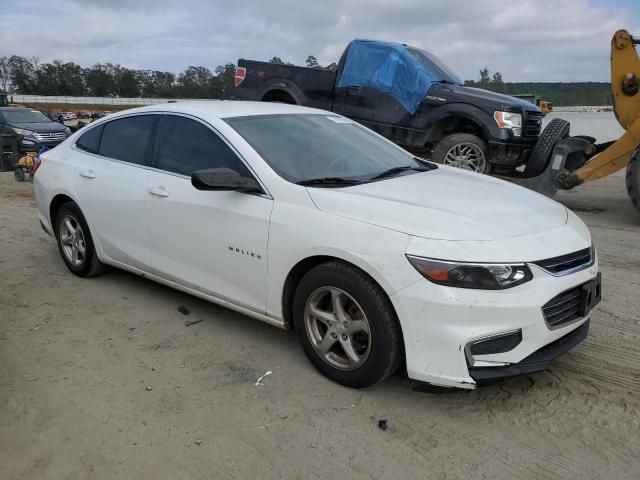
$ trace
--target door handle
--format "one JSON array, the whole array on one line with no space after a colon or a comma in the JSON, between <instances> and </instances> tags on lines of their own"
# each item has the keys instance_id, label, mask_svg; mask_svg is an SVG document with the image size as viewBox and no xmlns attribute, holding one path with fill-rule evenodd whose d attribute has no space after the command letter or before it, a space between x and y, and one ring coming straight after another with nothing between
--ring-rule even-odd
<instances>
[{"instance_id":1,"label":"door handle","mask_svg":"<svg viewBox=\"0 0 640 480\"><path fill-rule=\"evenodd\" d=\"M361 93L361 86L357 85L350 85L352 86L347 86L347 94L350 95L360 95Z\"/></svg>"},{"instance_id":2,"label":"door handle","mask_svg":"<svg viewBox=\"0 0 640 480\"><path fill-rule=\"evenodd\" d=\"M149 188L148 189L148 193L155 196L162 197L167 197L170 195L169 194L163 186L154 186Z\"/></svg>"},{"instance_id":3,"label":"door handle","mask_svg":"<svg viewBox=\"0 0 640 480\"><path fill-rule=\"evenodd\" d=\"M80 169L79 175L85 178L92 179L94 179L96 176L95 172L91 169L82 169L81 171Z\"/></svg>"}]
</instances>

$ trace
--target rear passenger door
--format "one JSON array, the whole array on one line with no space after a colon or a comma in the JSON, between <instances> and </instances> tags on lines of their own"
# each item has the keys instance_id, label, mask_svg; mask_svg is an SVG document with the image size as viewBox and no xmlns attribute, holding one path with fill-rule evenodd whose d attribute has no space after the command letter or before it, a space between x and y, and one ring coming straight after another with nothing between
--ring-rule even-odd
<instances>
[{"instance_id":1,"label":"rear passenger door","mask_svg":"<svg viewBox=\"0 0 640 480\"><path fill-rule=\"evenodd\" d=\"M190 177L193 171L209 168L231 168L246 177L256 177L235 151L214 129L197 118L173 114L164 114L154 157L154 167L147 179L148 224L152 262L156 273L162 277L193 289L262 313L266 311L266 289L268 228L273 202L268 195L226 191L199 191L192 186Z\"/></svg>"},{"instance_id":2,"label":"rear passenger door","mask_svg":"<svg viewBox=\"0 0 640 480\"><path fill-rule=\"evenodd\" d=\"M149 270L149 252L145 216L146 178L151 161L152 147L160 115L156 114L144 114L119 118L88 129L76 142L75 147L82 155L76 156L76 188L82 201L80 206L101 249L111 260L145 271Z\"/></svg>"}]
</instances>

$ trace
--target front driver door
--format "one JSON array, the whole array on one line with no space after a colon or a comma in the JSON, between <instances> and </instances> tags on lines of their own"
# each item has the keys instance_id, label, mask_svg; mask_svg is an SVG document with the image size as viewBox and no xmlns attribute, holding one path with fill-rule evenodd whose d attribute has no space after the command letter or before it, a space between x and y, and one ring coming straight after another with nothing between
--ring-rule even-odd
<instances>
[{"instance_id":1,"label":"front driver door","mask_svg":"<svg viewBox=\"0 0 640 480\"><path fill-rule=\"evenodd\" d=\"M273 202L267 195L244 193L233 191L199 191L192 186L190 176L193 171L208 168L230 168L246 176L253 175L233 149L208 125L193 117L166 114L163 118L156 148L154 168L147 177L147 204L151 257L155 274L188 287L261 313L266 311L267 246L269 221Z\"/></svg>"}]
</instances>

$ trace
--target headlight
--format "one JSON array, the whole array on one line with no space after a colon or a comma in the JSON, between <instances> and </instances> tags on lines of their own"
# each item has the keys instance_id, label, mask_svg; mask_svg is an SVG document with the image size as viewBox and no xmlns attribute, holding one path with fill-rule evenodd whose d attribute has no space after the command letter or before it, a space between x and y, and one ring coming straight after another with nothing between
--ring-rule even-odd
<instances>
[{"instance_id":1,"label":"headlight","mask_svg":"<svg viewBox=\"0 0 640 480\"><path fill-rule=\"evenodd\" d=\"M65 128L65 133L67 136L71 135L71 129L68 127Z\"/></svg>"},{"instance_id":2,"label":"headlight","mask_svg":"<svg viewBox=\"0 0 640 480\"><path fill-rule=\"evenodd\" d=\"M451 262L407 255L409 261L417 271L430 281L436 284L462 288L494 290L510 288L524 283L532 279L532 274L529 268L524 264L479 264L473 263Z\"/></svg>"},{"instance_id":3,"label":"headlight","mask_svg":"<svg viewBox=\"0 0 640 480\"><path fill-rule=\"evenodd\" d=\"M505 112L499 111L494 111L494 118L499 127L512 130L514 136L521 136L522 128L522 115L518 113Z\"/></svg>"},{"instance_id":4,"label":"headlight","mask_svg":"<svg viewBox=\"0 0 640 480\"><path fill-rule=\"evenodd\" d=\"M34 132L29 130L13 127L12 128L13 130L16 134L26 136L33 135Z\"/></svg>"}]
</instances>

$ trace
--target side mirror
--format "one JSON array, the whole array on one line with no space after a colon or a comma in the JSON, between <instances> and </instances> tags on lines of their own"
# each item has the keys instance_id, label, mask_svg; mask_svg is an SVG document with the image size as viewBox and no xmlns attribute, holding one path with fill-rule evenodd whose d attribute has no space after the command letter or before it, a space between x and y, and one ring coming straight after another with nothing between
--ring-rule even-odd
<instances>
[{"instance_id":1,"label":"side mirror","mask_svg":"<svg viewBox=\"0 0 640 480\"><path fill-rule=\"evenodd\" d=\"M236 171L228 168L214 168L210 169L206 169L193 172L191 178L192 184L196 189L201 190L239 191L248 192L258 192L262 193L262 189L255 179L243 177Z\"/></svg>"}]
</instances>

